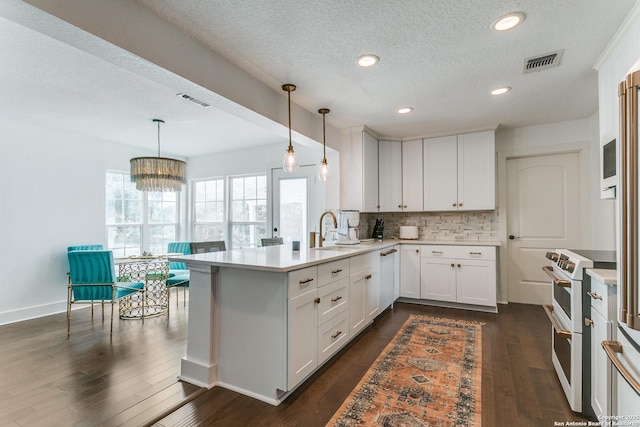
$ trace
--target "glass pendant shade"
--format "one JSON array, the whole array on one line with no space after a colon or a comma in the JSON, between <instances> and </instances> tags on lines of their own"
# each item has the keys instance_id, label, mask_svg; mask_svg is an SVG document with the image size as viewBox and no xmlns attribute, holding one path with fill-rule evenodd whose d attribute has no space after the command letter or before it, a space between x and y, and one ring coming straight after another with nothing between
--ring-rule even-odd
<instances>
[{"instance_id":1,"label":"glass pendant shade","mask_svg":"<svg viewBox=\"0 0 640 427\"><path fill-rule=\"evenodd\" d=\"M286 84L282 86L282 89L288 92L288 117L289 123L288 127L289 133L289 144L283 159L283 170L288 173L296 173L299 169L299 165L293 149L292 142L291 117L291 92L296 90L296 86L292 84Z\"/></svg>"},{"instance_id":2,"label":"glass pendant shade","mask_svg":"<svg viewBox=\"0 0 640 427\"><path fill-rule=\"evenodd\" d=\"M283 160L283 170L288 173L296 173L299 169L299 164L297 160L296 156L292 147L290 146L286 151Z\"/></svg>"},{"instance_id":3,"label":"glass pendant shade","mask_svg":"<svg viewBox=\"0 0 640 427\"><path fill-rule=\"evenodd\" d=\"M329 166L326 157L326 137L325 116L331 111L327 108L322 108L317 111L323 116L323 157L320 164L318 168L318 172L317 176L320 182L326 182L329 178Z\"/></svg>"},{"instance_id":4,"label":"glass pendant shade","mask_svg":"<svg viewBox=\"0 0 640 427\"><path fill-rule=\"evenodd\" d=\"M174 192L181 191L182 185L186 183L186 163L180 160L164 157L160 157L160 123L164 123L164 121L157 119L152 120L158 124L158 157L139 157L130 159L130 176L131 182L136 184L136 189L141 191L160 192Z\"/></svg>"},{"instance_id":5,"label":"glass pendant shade","mask_svg":"<svg viewBox=\"0 0 640 427\"><path fill-rule=\"evenodd\" d=\"M328 180L330 176L329 172L330 172L329 166L325 158L321 163L318 168L318 172L317 176L320 182L325 182Z\"/></svg>"}]
</instances>

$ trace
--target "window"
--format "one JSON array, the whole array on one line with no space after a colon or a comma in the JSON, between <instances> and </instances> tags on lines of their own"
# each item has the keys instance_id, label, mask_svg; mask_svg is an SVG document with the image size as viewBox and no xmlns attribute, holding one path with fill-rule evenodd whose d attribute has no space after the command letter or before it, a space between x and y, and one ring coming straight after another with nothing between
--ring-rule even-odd
<instances>
[{"instance_id":1,"label":"window","mask_svg":"<svg viewBox=\"0 0 640 427\"><path fill-rule=\"evenodd\" d=\"M178 228L178 194L173 192L146 192L138 191L130 180L129 173L113 172L106 172L106 213L107 247L114 252L114 256L123 256L138 255L145 251L153 253L166 253L168 242L176 240Z\"/></svg>"},{"instance_id":2,"label":"window","mask_svg":"<svg viewBox=\"0 0 640 427\"><path fill-rule=\"evenodd\" d=\"M255 175L257 176L230 177L230 222L231 248L256 247L261 238L267 237L267 190L266 175Z\"/></svg>"},{"instance_id":3,"label":"window","mask_svg":"<svg viewBox=\"0 0 640 427\"><path fill-rule=\"evenodd\" d=\"M193 241L208 241L225 240L225 203L224 178L217 178L208 180L196 181L193 184L193 226L192 231Z\"/></svg>"}]
</instances>

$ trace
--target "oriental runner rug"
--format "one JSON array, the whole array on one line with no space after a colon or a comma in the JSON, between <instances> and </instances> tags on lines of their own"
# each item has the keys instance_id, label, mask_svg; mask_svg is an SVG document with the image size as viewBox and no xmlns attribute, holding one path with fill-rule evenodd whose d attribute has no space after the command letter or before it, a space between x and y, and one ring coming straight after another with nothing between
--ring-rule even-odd
<instances>
[{"instance_id":1,"label":"oriental runner rug","mask_svg":"<svg viewBox=\"0 0 640 427\"><path fill-rule=\"evenodd\" d=\"M334 415L326 426L481 426L481 323L415 315L411 315L397 334L382 352L357 386Z\"/></svg>"}]
</instances>

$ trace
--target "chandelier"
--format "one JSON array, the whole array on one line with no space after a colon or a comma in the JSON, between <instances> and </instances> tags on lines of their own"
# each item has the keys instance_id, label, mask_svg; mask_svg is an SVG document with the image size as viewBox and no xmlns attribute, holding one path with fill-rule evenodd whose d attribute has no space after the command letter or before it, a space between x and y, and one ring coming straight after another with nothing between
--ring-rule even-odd
<instances>
[{"instance_id":1,"label":"chandelier","mask_svg":"<svg viewBox=\"0 0 640 427\"><path fill-rule=\"evenodd\" d=\"M182 184L186 183L186 162L179 160L160 156L160 124L165 122L159 119L154 119L153 122L157 123L158 131L158 157L139 157L130 159L130 174L131 182L136 183L136 189L143 191L159 192L181 191Z\"/></svg>"}]
</instances>

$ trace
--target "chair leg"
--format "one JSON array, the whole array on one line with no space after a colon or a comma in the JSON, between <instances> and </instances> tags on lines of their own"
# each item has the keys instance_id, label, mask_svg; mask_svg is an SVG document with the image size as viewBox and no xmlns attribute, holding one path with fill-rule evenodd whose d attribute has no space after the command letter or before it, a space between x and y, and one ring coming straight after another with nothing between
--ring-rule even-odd
<instances>
[{"instance_id":1,"label":"chair leg","mask_svg":"<svg viewBox=\"0 0 640 427\"><path fill-rule=\"evenodd\" d=\"M185 287L187 286L183 287L183 306L186 307L186 293L187 287Z\"/></svg>"},{"instance_id":2,"label":"chair leg","mask_svg":"<svg viewBox=\"0 0 640 427\"><path fill-rule=\"evenodd\" d=\"M68 293L67 312L67 323L68 329L67 327L68 336L68 340L70 336L70 330L71 310L71 305L72 291L71 287L68 287Z\"/></svg>"}]
</instances>

